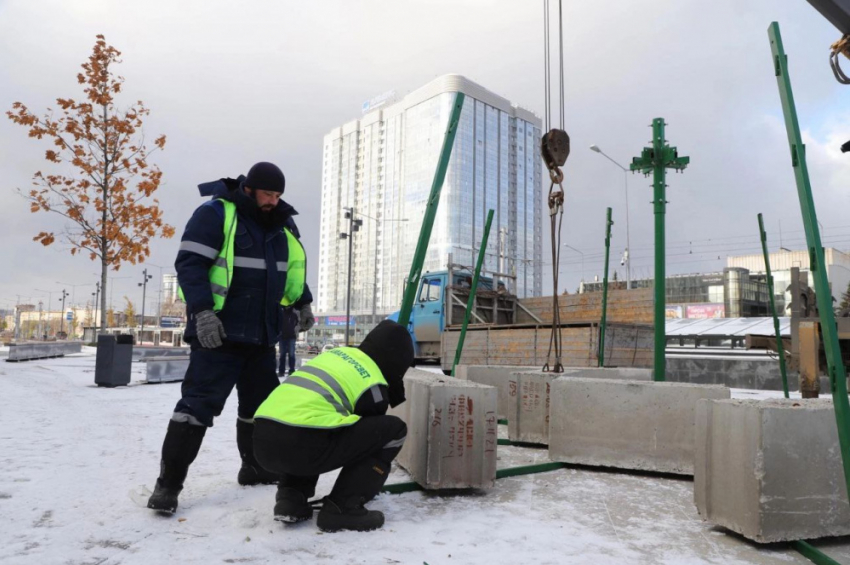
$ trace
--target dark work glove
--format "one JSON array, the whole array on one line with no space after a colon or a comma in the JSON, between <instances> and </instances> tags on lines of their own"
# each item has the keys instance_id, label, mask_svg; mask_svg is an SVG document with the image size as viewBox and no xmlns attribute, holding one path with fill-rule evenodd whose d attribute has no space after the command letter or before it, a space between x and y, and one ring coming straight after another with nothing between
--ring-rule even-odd
<instances>
[{"instance_id":1,"label":"dark work glove","mask_svg":"<svg viewBox=\"0 0 850 565\"><path fill-rule=\"evenodd\" d=\"M315 324L315 318L312 311L310 303L303 305L299 311L299 332L305 332L312 328Z\"/></svg>"},{"instance_id":2,"label":"dark work glove","mask_svg":"<svg viewBox=\"0 0 850 565\"><path fill-rule=\"evenodd\" d=\"M195 315L198 340L203 348L212 349L222 346L223 340L227 337L224 331L223 325L216 314L211 310L205 310Z\"/></svg>"},{"instance_id":3,"label":"dark work glove","mask_svg":"<svg viewBox=\"0 0 850 565\"><path fill-rule=\"evenodd\" d=\"M404 384L402 379L392 381L394 382L388 386L388 400L391 407L395 407L401 404L406 400L405 393Z\"/></svg>"}]
</instances>

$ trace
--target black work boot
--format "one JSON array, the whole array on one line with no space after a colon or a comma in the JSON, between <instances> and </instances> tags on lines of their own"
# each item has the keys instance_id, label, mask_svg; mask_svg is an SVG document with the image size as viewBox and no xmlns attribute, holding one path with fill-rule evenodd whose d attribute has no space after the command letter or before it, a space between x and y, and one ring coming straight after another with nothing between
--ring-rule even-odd
<instances>
[{"instance_id":1,"label":"black work boot","mask_svg":"<svg viewBox=\"0 0 850 565\"><path fill-rule=\"evenodd\" d=\"M274 520L289 523L295 523L311 519L313 515L313 511L312 506L308 503L307 496L298 489L290 487L279 486L276 495L276 503L274 509Z\"/></svg>"},{"instance_id":2,"label":"black work boot","mask_svg":"<svg viewBox=\"0 0 850 565\"><path fill-rule=\"evenodd\" d=\"M162 446L161 469L154 491L148 501L147 507L154 510L171 514L176 511L178 504L178 496L181 491L190 466L197 456L207 427L193 425L186 422L176 422L171 420Z\"/></svg>"},{"instance_id":3,"label":"black work boot","mask_svg":"<svg viewBox=\"0 0 850 565\"><path fill-rule=\"evenodd\" d=\"M254 424L237 419L237 446L242 460L242 464L237 477L238 483L243 486L252 486L262 484L278 484L280 477L268 471L259 465L254 456L253 438Z\"/></svg>"},{"instance_id":4,"label":"black work boot","mask_svg":"<svg viewBox=\"0 0 850 565\"><path fill-rule=\"evenodd\" d=\"M369 510L364 507L364 498L360 496L352 496L340 504L330 498L326 498L317 518L317 527L324 532L335 532L344 530L357 531L369 531L381 528L385 522L383 512Z\"/></svg>"}]
</instances>

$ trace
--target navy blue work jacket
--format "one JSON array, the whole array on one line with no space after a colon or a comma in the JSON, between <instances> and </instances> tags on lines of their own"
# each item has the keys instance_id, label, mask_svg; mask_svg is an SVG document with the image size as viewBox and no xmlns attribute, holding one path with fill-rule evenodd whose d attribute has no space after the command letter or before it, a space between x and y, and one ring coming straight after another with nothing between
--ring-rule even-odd
<instances>
[{"instance_id":1,"label":"navy blue work jacket","mask_svg":"<svg viewBox=\"0 0 850 565\"><path fill-rule=\"evenodd\" d=\"M297 214L293 207L281 200L270 214L264 215L251 197L244 193L240 185L231 179L223 179L213 184L213 195L236 203L237 226L235 234L233 275L224 307L218 314L229 341L273 346L278 342L284 323L281 302L287 274L281 267L288 261L288 242L281 228L288 227L296 237L300 237L292 217ZM223 244L224 205L216 200L210 200L196 210L186 226L175 263L178 280L184 294L189 321L184 335L189 342L196 336L195 314L214 308L208 273ZM314 300L306 282L302 297L293 306L296 310Z\"/></svg>"}]
</instances>

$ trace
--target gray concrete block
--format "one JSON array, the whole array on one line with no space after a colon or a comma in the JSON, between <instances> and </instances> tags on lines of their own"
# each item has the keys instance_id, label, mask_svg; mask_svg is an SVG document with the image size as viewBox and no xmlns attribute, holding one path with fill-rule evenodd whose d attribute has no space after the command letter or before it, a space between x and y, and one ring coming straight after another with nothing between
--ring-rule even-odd
<instances>
[{"instance_id":1,"label":"gray concrete block","mask_svg":"<svg viewBox=\"0 0 850 565\"><path fill-rule=\"evenodd\" d=\"M161 347L143 346L135 345L132 352L133 358L133 362L146 362L149 358L170 357L176 356L180 357L189 355L190 351L190 347Z\"/></svg>"},{"instance_id":2,"label":"gray concrete block","mask_svg":"<svg viewBox=\"0 0 850 565\"><path fill-rule=\"evenodd\" d=\"M725 399L730 397L730 390L722 386L661 382L650 382L565 376L555 380L551 387L549 453L553 461L690 475L694 468L694 414L696 402L702 398Z\"/></svg>"},{"instance_id":3,"label":"gray concrete block","mask_svg":"<svg viewBox=\"0 0 850 565\"><path fill-rule=\"evenodd\" d=\"M760 543L850 535L850 514L834 411L830 399L797 400L793 399L737 400L702 400L697 403L694 487L695 503L702 518Z\"/></svg>"},{"instance_id":4,"label":"gray concrete block","mask_svg":"<svg viewBox=\"0 0 850 565\"><path fill-rule=\"evenodd\" d=\"M39 342L10 344L7 362L13 362L42 359L58 357L81 352L82 343L74 341L58 341L54 342Z\"/></svg>"},{"instance_id":5,"label":"gray concrete block","mask_svg":"<svg viewBox=\"0 0 850 565\"><path fill-rule=\"evenodd\" d=\"M533 372L515 372L510 375L514 384L506 414L508 422L508 436L511 441L547 445L549 441L550 395L551 384L557 378L562 377L566 373L545 373L541 371Z\"/></svg>"},{"instance_id":6,"label":"gray concrete block","mask_svg":"<svg viewBox=\"0 0 850 565\"><path fill-rule=\"evenodd\" d=\"M571 378L619 379L651 381L652 375L651 369L635 368L565 368L563 373L545 373L541 371L516 371L512 373L509 382L510 395L506 415L510 441L548 445L549 441L550 397L551 383L558 377Z\"/></svg>"},{"instance_id":7,"label":"gray concrete block","mask_svg":"<svg viewBox=\"0 0 850 565\"><path fill-rule=\"evenodd\" d=\"M398 464L409 472L414 481L427 489L489 488L495 483L497 438L496 390L492 387L410 368L404 377L407 401L389 412L404 419L408 427L407 439L397 459Z\"/></svg>"},{"instance_id":8,"label":"gray concrete block","mask_svg":"<svg viewBox=\"0 0 850 565\"><path fill-rule=\"evenodd\" d=\"M183 381L189 365L189 356L165 356L163 357L148 357L146 360L146 383L152 383L178 382Z\"/></svg>"},{"instance_id":9,"label":"gray concrete block","mask_svg":"<svg viewBox=\"0 0 850 565\"><path fill-rule=\"evenodd\" d=\"M507 418L510 422L510 414L515 414L516 406L518 385L514 373L520 372L537 373L543 374L537 367L515 366L463 365L458 365L457 376L470 381L496 387L498 392L498 410L499 418ZM598 378L621 378L640 380L651 380L651 369L633 368L604 368L566 367L563 374L577 374L578 372L589 371Z\"/></svg>"}]
</instances>

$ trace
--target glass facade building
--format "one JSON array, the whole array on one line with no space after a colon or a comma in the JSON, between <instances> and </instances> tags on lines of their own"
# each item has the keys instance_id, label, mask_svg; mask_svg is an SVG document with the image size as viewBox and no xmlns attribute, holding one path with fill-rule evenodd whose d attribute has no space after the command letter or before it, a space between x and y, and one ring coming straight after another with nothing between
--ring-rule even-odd
<instances>
[{"instance_id":1,"label":"glass facade building","mask_svg":"<svg viewBox=\"0 0 850 565\"><path fill-rule=\"evenodd\" d=\"M352 207L363 224L353 239L351 311L359 327L400 308L404 283L411 265L451 109L457 92L463 92L466 97L423 271L446 270L448 262L473 267L481 239L488 208L495 211L483 270L512 276L505 279L510 291L521 297L540 296L542 289L541 261L542 257L542 165L539 152L541 119L460 75L444 75L397 101L366 113L362 118L335 129L324 138L317 311L321 314L337 315L345 312L349 242L338 237L349 229L344 209Z\"/></svg>"}]
</instances>

